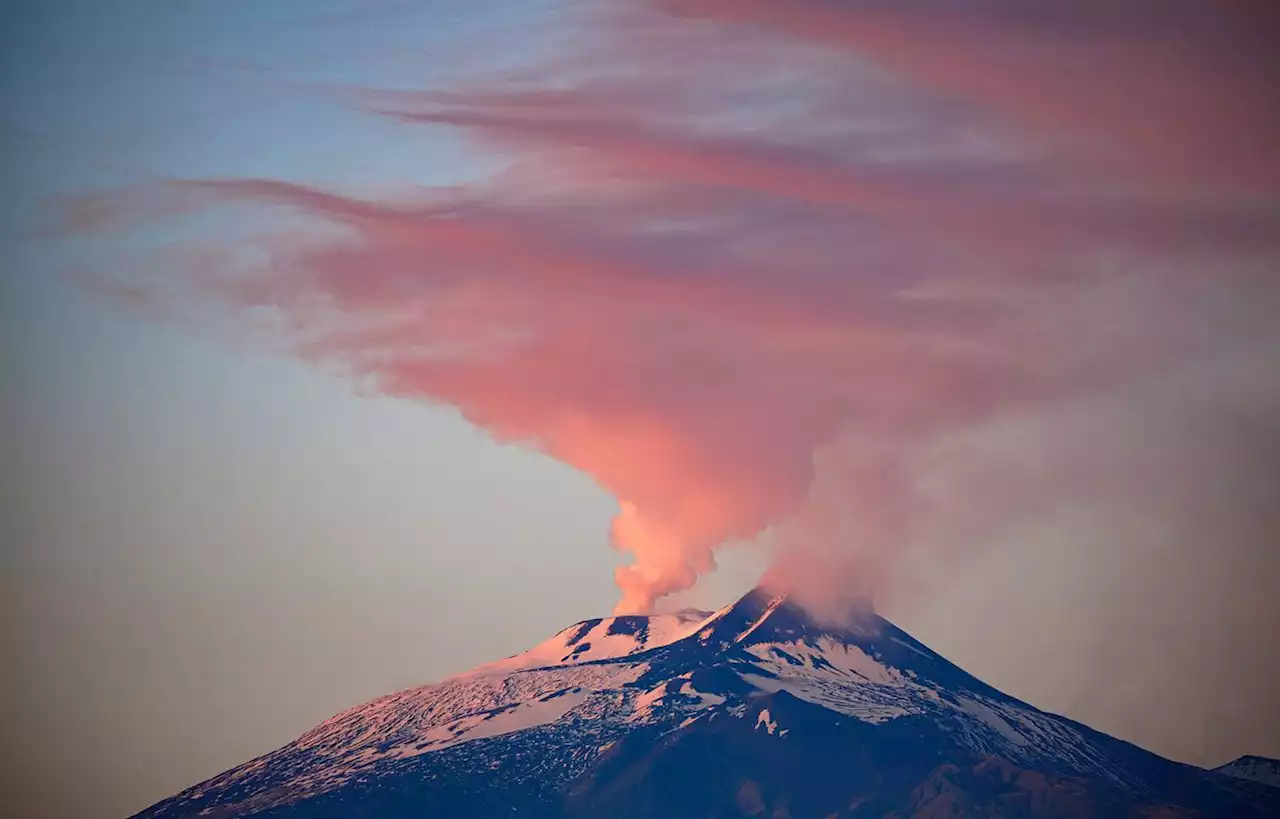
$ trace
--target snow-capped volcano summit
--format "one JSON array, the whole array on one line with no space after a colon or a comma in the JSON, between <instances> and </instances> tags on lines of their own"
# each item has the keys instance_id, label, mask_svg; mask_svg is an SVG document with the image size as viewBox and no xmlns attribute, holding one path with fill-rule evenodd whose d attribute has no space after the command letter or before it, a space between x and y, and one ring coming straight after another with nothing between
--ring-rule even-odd
<instances>
[{"instance_id":1,"label":"snow-capped volcano summit","mask_svg":"<svg viewBox=\"0 0 1280 819\"><path fill-rule=\"evenodd\" d=\"M140 817L378 817L677 817L736 816L806 817L959 816L1280 816L1276 789L1170 761L1005 695L963 671L879 616L863 612L840 626L818 622L792 601L757 589L720 611L606 618L577 622L528 651L434 684L383 697L334 716L286 746L144 810Z\"/></svg>"}]
</instances>

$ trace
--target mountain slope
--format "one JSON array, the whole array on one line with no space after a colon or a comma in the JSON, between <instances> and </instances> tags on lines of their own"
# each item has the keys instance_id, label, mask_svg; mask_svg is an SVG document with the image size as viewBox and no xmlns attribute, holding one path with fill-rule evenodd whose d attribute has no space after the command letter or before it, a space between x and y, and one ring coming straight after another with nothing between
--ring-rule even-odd
<instances>
[{"instance_id":1,"label":"mountain slope","mask_svg":"<svg viewBox=\"0 0 1280 819\"><path fill-rule=\"evenodd\" d=\"M138 814L149 819L188 817L488 817L693 817L1072 816L1280 816L1271 788L1170 761L1009 697L966 673L882 618L866 613L844 627L817 623L789 600L756 590L719 612L583 621L525 653L428 686L401 692L342 712L275 752L233 769Z\"/></svg>"},{"instance_id":2,"label":"mountain slope","mask_svg":"<svg viewBox=\"0 0 1280 819\"><path fill-rule=\"evenodd\" d=\"M1253 755L1247 755L1240 757L1225 765L1218 767L1215 771L1240 779L1253 781L1280 788L1280 760Z\"/></svg>"}]
</instances>

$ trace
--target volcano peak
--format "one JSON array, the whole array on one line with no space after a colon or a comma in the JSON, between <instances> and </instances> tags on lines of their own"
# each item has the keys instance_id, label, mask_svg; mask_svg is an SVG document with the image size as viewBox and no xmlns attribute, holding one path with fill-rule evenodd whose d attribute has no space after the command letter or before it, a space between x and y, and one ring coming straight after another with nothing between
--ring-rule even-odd
<instances>
[{"instance_id":1,"label":"volcano peak","mask_svg":"<svg viewBox=\"0 0 1280 819\"><path fill-rule=\"evenodd\" d=\"M1086 818L1147 815L1155 805L1186 805L1197 811L1166 814L1272 818L1268 785L1232 776L1257 777L1258 764L1234 763L1221 773L1191 769L1028 705L973 678L886 620L863 609L843 625L820 621L790 595L756 588L720 611L599 618L573 624L527 652L434 684L390 695L339 713L283 748L224 773L138 815L144 819L187 819L202 816L307 819L436 815L465 819L518 815L543 819L668 816L676 819L749 813L858 819L888 815L936 815L938 805L918 800L944 791L963 816L988 815L986 798L997 790L1009 805L1056 799L1042 815Z\"/></svg>"}]
</instances>

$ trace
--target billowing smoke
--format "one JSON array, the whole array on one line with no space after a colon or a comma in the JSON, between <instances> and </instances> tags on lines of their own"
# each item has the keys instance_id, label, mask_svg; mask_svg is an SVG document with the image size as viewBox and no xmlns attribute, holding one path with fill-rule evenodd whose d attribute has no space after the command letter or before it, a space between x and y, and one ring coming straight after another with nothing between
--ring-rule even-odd
<instances>
[{"instance_id":1,"label":"billowing smoke","mask_svg":"<svg viewBox=\"0 0 1280 819\"><path fill-rule=\"evenodd\" d=\"M229 306L240 325L267 329L297 354L367 380L388 394L453 406L500 441L522 442L584 471L619 499L611 540L635 560L617 571L621 612L643 611L712 570L718 546L763 535L776 546L775 581L824 598L877 595L912 555L962 549L1067 507L1175 515L1190 508L1232 519L1232 538L1259 545L1277 498L1224 496L1234 465L1274 488L1274 462L1249 456L1252 441L1274 453L1280 245L1280 115L1265 11L1231 3L815 0L672 0L612 9L582 22L581 49L502 76L468 78L453 88L364 96L365 106L414 128L459 132L487 170L461 185L391 200L351 196L282 181L246 179L164 185L79 203L70 212L78 229L167 212L204 217L230 207L232 225L266 231L197 246L191 239L99 286L171 310ZM1201 461L1216 465L1213 480L1170 476ZM1149 427L1134 413L1160 410Z\"/></svg>"}]
</instances>

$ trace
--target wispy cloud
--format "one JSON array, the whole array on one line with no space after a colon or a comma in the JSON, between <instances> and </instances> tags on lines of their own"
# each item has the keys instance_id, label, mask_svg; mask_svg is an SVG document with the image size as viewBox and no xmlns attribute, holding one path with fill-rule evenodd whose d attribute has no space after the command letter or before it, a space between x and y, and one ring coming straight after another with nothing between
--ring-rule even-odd
<instances>
[{"instance_id":1,"label":"wispy cloud","mask_svg":"<svg viewBox=\"0 0 1280 819\"><path fill-rule=\"evenodd\" d=\"M928 541L975 542L1052 502L1111 508L1116 496L1150 509L1178 495L1244 514L1237 541L1248 545L1274 521L1265 504L1236 509L1218 480L1164 479L1203 457L1187 430L1271 447L1280 436L1271 424L1250 422L1277 403L1276 263L1280 260L1280 126L1264 27L1246 25L1240 8L1206 3L1013 3L668 0L653 7L624 7L584 24L582 50L511 75L475 79L447 92L368 93L363 105L412 126L457 129L496 172L469 185L379 202L276 180L243 179L184 183L125 192L74 210L71 227L229 206L279 230L212 252L193 238L165 256L196 303L270 310L299 356L344 367L394 395L452 405L500 440L524 442L584 471L620 499L612 540L636 559L618 572L622 612L643 610L712 569L717 547L771 530L780 537L778 576L794 584L874 594L900 553ZM1106 456L1083 458L1049 445L1078 407L1100 407L1078 445ZM1167 421L1139 443L1129 434L1153 393ZM1220 468L1274 482L1268 466L1224 454ZM1198 401L1203 389L1218 389L1219 402ZM1162 457L1114 457L1138 448ZM1023 447L1010 431L1035 429Z\"/></svg>"}]
</instances>

